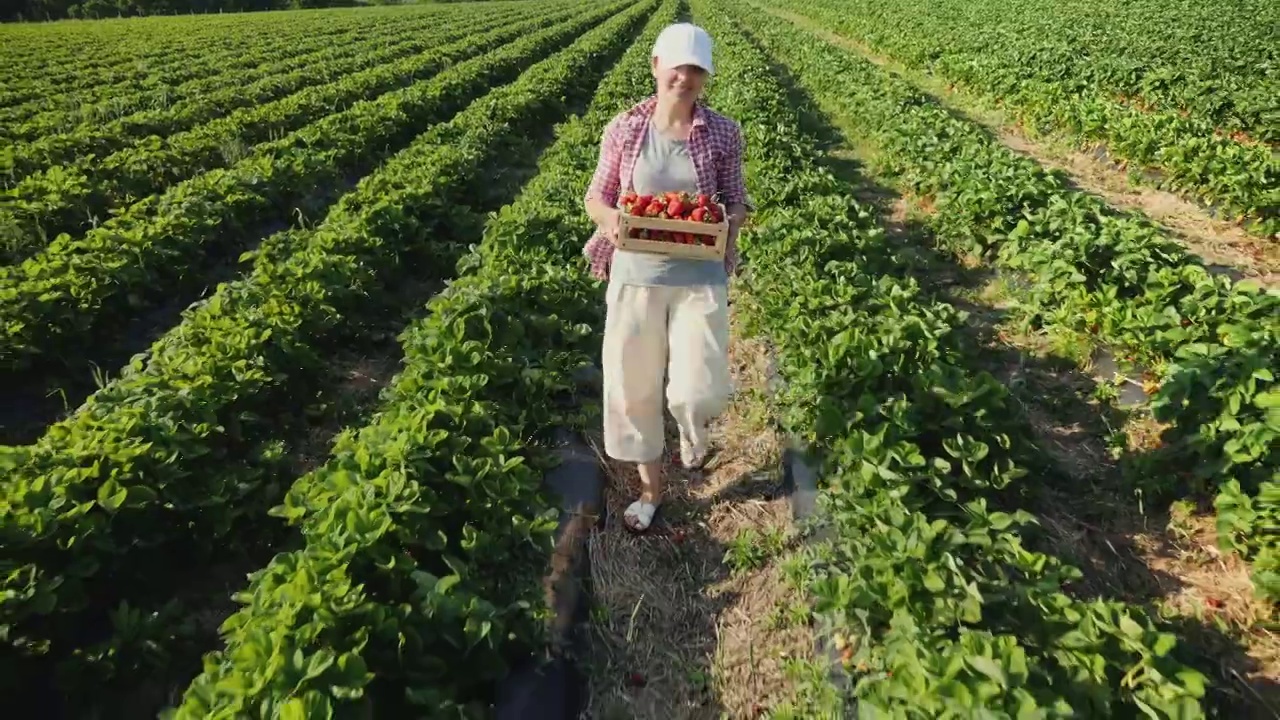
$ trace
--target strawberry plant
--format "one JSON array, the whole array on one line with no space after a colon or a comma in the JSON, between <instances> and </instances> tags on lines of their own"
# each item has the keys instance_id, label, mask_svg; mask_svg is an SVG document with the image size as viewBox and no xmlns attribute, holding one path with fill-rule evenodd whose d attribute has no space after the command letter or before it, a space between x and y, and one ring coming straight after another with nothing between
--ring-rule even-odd
<instances>
[{"instance_id":1,"label":"strawberry plant","mask_svg":"<svg viewBox=\"0 0 1280 720\"><path fill-rule=\"evenodd\" d=\"M148 115L147 128L154 138L137 137L124 128L94 127L92 133L109 138L90 147L62 135L41 139L61 154L56 156L43 155L30 163L35 169L5 193L0 212L0 259L16 262L35 253L63 231L75 236L91 228L95 219L107 219L110 209L121 208L185 179L238 160L227 147L253 145L314 122L338 107L375 96L432 75L456 61L475 56L569 14L549 11L529 23L510 23L519 13L515 10L482 20L465 16L423 35L417 27L410 37L377 50L360 44L340 48L342 56L326 63L313 59L291 74L272 73L262 80L262 90L233 83L222 91L200 95L198 101L130 116ZM17 148L16 162L39 148Z\"/></svg>"},{"instance_id":2,"label":"strawberry plant","mask_svg":"<svg viewBox=\"0 0 1280 720\"><path fill-rule=\"evenodd\" d=\"M390 389L384 411L372 425L343 438L326 467L296 482L278 512L303 528L306 550L277 557L242 595L247 606L223 628L229 647L208 657L205 672L191 685L174 717L231 717L244 707L342 714L375 711L443 715L480 715L487 686L501 675L511 651L532 647L539 636L536 579L551 546L543 517L550 501L540 496L530 469L547 452L521 440L556 424L579 425L586 420L571 404L556 403L572 386L572 371L596 352L601 311L597 290L582 268L570 269L589 221L560 202L566 185L587 186L596 158L587 139L598 135L622 101L647 82L644 59L658 30L675 18L675 2L655 10L642 36L601 86L588 113L561 126L556 144L543 156L539 173L519 198L489 221L481 246L459 264L462 274L449 290L431 301L427 318L403 334L407 364ZM380 518L367 542L342 529L343 513L356 510ZM386 591L378 598L356 587L347 568ZM322 616L292 599L309 595L334 609ZM289 666L270 663L271 652L295 658ZM464 474L480 460L486 469L480 476ZM600 39L616 36L616 29L601 27Z\"/></svg>"},{"instance_id":3,"label":"strawberry plant","mask_svg":"<svg viewBox=\"0 0 1280 720\"><path fill-rule=\"evenodd\" d=\"M1103 144L1111 157L1152 170L1155 182L1209 204L1226 217L1238 218L1264 237L1280 233L1280 161L1271 150L1279 137L1274 120L1280 88L1266 64L1246 59L1269 56L1273 42L1262 29L1280 22L1274 4L1247 2L1212 8L1188 2L1137 1L1118 9L1095 2L1067 3L1054 0L1024 0L1013 4L964 0L923 3L906 1L887 4L856 0L785 0L770 5L794 11L914 67L980 93L1013 112L1027 129L1069 131L1083 144ZM1252 29L1226 32L1226 27Z\"/></svg>"},{"instance_id":4,"label":"strawberry plant","mask_svg":"<svg viewBox=\"0 0 1280 720\"><path fill-rule=\"evenodd\" d=\"M428 82L413 85L330 115L282 139L258 145L250 156L230 167L202 174L147 198L80 238L58 237L37 255L16 266L0 267L0 369L13 372L81 353L97 342L107 342L137 311L161 303L203 281L203 269L222 251L238 247L242 235L285 213L293 203L315 195L318 188L337 188L347 172L367 166L428 128L456 113L494 84L517 76L532 60L571 41L578 33L619 8L615 3L561 22L494 51L451 66Z\"/></svg>"},{"instance_id":5,"label":"strawberry plant","mask_svg":"<svg viewBox=\"0 0 1280 720\"><path fill-rule=\"evenodd\" d=\"M1034 327L1071 329L1129 355L1137 362L1165 366L1151 405L1158 419L1171 425L1160 453L1126 462L1135 489L1146 489L1149 498L1172 498L1180 492L1215 492L1216 486L1237 478L1248 493L1280 469L1280 455L1272 451L1280 437L1276 424L1264 421L1266 400L1277 386L1271 368L1280 367L1280 296L1215 275L1168 236L1136 216L1114 213L1099 199L1068 188L1062 179L1000 145L971 121L954 116L910 84L843 49L825 42L813 43L810 35L794 25L778 24L760 29L760 40L792 68L824 105L876 140L879 161L903 189L934 198L936 212L926 220L941 241L959 252L978 252L1021 281L1018 312ZM1196 469L1198 487L1174 486L1167 480L1188 464Z\"/></svg>"},{"instance_id":6,"label":"strawberry plant","mask_svg":"<svg viewBox=\"0 0 1280 720\"><path fill-rule=\"evenodd\" d=\"M319 375L318 343L352 333L343 323L387 281L412 268L446 274L462 250L449 236L468 227L469 211L439 212L478 194L479 163L496 158L539 126L565 113L566 103L590 93L602 58L618 53L651 8L641 3L613 15L566 50L534 65L515 83L498 89L419 139L343 199L318 229L288 236L290 245L256 257L252 275L223 287L155 345L150 360L94 396L83 411L53 428L38 444L3 457L10 482L0 512L0 530L12 552L3 562L7 598L0 602L0 621L16 651L36 662L68 663L85 653L82 629L120 603L140 604L165 593L169 576L155 573L156 563L227 551L261 537L267 507L278 500L283 468L271 454L275 403L296 399ZM164 635L140 637L140 645L166 647ZM464 394L475 382L464 378L454 390Z\"/></svg>"},{"instance_id":7,"label":"strawberry plant","mask_svg":"<svg viewBox=\"0 0 1280 720\"><path fill-rule=\"evenodd\" d=\"M965 369L961 313L926 296L904 273L910 262L834 176L820 165L816 140L802 132L793 96L789 99L754 40L763 39L771 23L734 5L731 17L694 4L695 11L717 39L723 78L711 100L744 123L749 151L748 180L760 189L760 214L744 240L746 289L738 305L750 330L766 335L776 349L785 387L779 394L785 430L815 447L825 472L820 502L821 539L808 556L807 585L822 634L840 638L845 651L832 668L832 686L814 694L820 704L795 714L810 716L858 712L893 717L1049 716L1201 716L1205 678L1175 658L1176 639L1142 609L1120 602L1075 600L1063 588L1080 574L1051 555L1027 549L1022 540L1037 531L1035 518L1018 507L1018 487L1027 478L1030 439L1006 409L1008 392L992 377ZM810 42L791 46L797 54L814 47Z\"/></svg>"}]
</instances>

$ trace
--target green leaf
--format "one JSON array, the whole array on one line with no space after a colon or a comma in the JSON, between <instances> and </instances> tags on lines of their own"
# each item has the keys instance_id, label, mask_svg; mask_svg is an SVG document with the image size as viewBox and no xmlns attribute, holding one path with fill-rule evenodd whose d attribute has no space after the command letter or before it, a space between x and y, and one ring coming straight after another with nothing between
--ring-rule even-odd
<instances>
[{"instance_id":1,"label":"green leaf","mask_svg":"<svg viewBox=\"0 0 1280 720\"><path fill-rule=\"evenodd\" d=\"M924 587L934 593L941 592L945 587L945 582L936 572L931 569L925 573L924 580Z\"/></svg>"},{"instance_id":2,"label":"green leaf","mask_svg":"<svg viewBox=\"0 0 1280 720\"><path fill-rule=\"evenodd\" d=\"M279 716L281 720L310 720L307 714L306 707L302 699L296 697L289 700L281 706Z\"/></svg>"},{"instance_id":3,"label":"green leaf","mask_svg":"<svg viewBox=\"0 0 1280 720\"><path fill-rule=\"evenodd\" d=\"M1176 677L1182 684L1194 697L1201 698L1205 696L1205 676L1201 673L1193 669L1188 668L1180 670L1176 673Z\"/></svg>"},{"instance_id":4,"label":"green leaf","mask_svg":"<svg viewBox=\"0 0 1280 720\"><path fill-rule=\"evenodd\" d=\"M1161 633L1158 636L1152 648L1155 655L1161 657L1165 656L1175 648L1177 643L1176 637L1170 633Z\"/></svg>"},{"instance_id":5,"label":"green leaf","mask_svg":"<svg viewBox=\"0 0 1280 720\"><path fill-rule=\"evenodd\" d=\"M1129 638L1137 640L1143 636L1145 632L1143 628L1131 618L1126 611L1120 615L1118 626L1122 633Z\"/></svg>"},{"instance_id":6,"label":"green leaf","mask_svg":"<svg viewBox=\"0 0 1280 720\"><path fill-rule=\"evenodd\" d=\"M1011 526L1013 520L1012 516L1007 513L1001 512L992 512L988 519L994 529L999 530L1004 530Z\"/></svg>"},{"instance_id":7,"label":"green leaf","mask_svg":"<svg viewBox=\"0 0 1280 720\"><path fill-rule=\"evenodd\" d=\"M976 670L991 679L999 683L1002 687L1007 685L1007 680L1004 672L997 662L990 657L979 655L966 657L966 662Z\"/></svg>"},{"instance_id":8,"label":"green leaf","mask_svg":"<svg viewBox=\"0 0 1280 720\"><path fill-rule=\"evenodd\" d=\"M1280 408L1280 390L1273 390L1268 392L1259 394L1254 398L1253 403L1256 407L1266 410Z\"/></svg>"},{"instance_id":9,"label":"green leaf","mask_svg":"<svg viewBox=\"0 0 1280 720\"><path fill-rule=\"evenodd\" d=\"M436 593L442 595L447 594L449 590L458 584L461 580L460 576L456 574L452 574L440 578L437 582L434 589Z\"/></svg>"},{"instance_id":10,"label":"green leaf","mask_svg":"<svg viewBox=\"0 0 1280 720\"><path fill-rule=\"evenodd\" d=\"M127 496L127 492L126 488L122 487L113 479L107 481L98 488L97 499L100 506L109 511L115 512L124 502Z\"/></svg>"}]
</instances>

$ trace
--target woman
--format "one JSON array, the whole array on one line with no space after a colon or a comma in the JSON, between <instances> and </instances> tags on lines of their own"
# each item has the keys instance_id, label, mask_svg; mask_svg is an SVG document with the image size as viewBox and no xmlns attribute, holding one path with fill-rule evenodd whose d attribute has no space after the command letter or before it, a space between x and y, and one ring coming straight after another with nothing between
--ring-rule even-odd
<instances>
[{"instance_id":1,"label":"woman","mask_svg":"<svg viewBox=\"0 0 1280 720\"><path fill-rule=\"evenodd\" d=\"M749 206L743 179L743 141L739 124L705 107L700 98L706 81L713 71L710 37L702 28L684 22L666 27L657 38L650 60L657 93L615 117L604 131L598 165L585 198L586 210L598 228L584 249L596 278L608 279L606 324L603 345L605 450L613 459L637 463L642 484L641 496L625 510L624 521L634 532L648 529L663 495L662 460L665 440L662 403L664 371L669 382L666 389L667 403L680 428L680 457L685 469L700 469L708 451L707 423L724 409L729 399L727 283L737 264L736 240ZM726 205L729 235L725 260L697 260L616 249L620 222L619 197L625 189L644 195L679 191L715 196Z\"/></svg>"}]
</instances>

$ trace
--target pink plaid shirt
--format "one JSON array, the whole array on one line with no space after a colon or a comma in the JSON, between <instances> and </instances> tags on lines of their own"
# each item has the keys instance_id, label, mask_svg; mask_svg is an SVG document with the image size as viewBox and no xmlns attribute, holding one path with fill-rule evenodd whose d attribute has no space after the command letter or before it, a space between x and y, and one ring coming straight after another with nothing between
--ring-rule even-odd
<instances>
[{"instance_id":1,"label":"pink plaid shirt","mask_svg":"<svg viewBox=\"0 0 1280 720\"><path fill-rule=\"evenodd\" d=\"M743 154L744 144L740 126L734 121L713 111L699 103L695 108L688 149L696 171L698 193L713 196L726 205L737 204L749 205L743 175ZM656 96L652 96L615 117L604 130L598 164L584 199L595 199L617 208L624 178L628 187L649 122L657 105ZM615 245L598 229L586 243L582 253L589 259L591 274L600 280L607 279ZM738 263L735 238L730 238L725 255L726 270L732 276Z\"/></svg>"}]
</instances>

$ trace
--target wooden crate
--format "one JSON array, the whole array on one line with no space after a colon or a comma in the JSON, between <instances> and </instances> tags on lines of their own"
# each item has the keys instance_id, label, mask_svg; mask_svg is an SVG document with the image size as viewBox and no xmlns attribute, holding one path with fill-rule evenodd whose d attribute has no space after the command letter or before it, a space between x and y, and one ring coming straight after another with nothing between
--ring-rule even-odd
<instances>
[{"instance_id":1,"label":"wooden crate","mask_svg":"<svg viewBox=\"0 0 1280 720\"><path fill-rule=\"evenodd\" d=\"M723 260L726 252L729 227L727 220L714 224L689 221L633 216L624 212L621 216L618 247L624 250L654 253L677 257L706 260ZM632 231L641 229L687 233L715 237L714 245L693 244L689 245L666 241L653 240L631 237ZM718 204L722 219L727 217L727 210L723 205Z\"/></svg>"}]
</instances>

